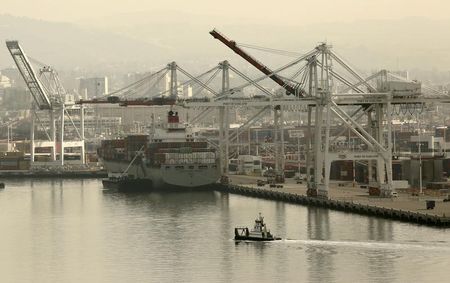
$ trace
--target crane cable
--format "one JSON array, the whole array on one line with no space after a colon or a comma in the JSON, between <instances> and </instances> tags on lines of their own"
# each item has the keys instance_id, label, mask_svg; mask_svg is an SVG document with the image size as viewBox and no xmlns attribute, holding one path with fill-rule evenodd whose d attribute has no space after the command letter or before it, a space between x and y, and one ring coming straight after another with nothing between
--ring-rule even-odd
<instances>
[{"instance_id":1,"label":"crane cable","mask_svg":"<svg viewBox=\"0 0 450 283\"><path fill-rule=\"evenodd\" d=\"M259 46L250 44L242 43L236 43L237 46L246 48L253 49L261 51L275 54L290 57L298 57L304 55L303 53L296 52L277 49Z\"/></svg>"},{"instance_id":2,"label":"crane cable","mask_svg":"<svg viewBox=\"0 0 450 283\"><path fill-rule=\"evenodd\" d=\"M200 78L201 78L217 70L218 68L218 66L215 67L195 77L190 78L190 79L179 84L178 87L183 87L188 84L193 83L201 85L195 80L198 80L201 84ZM170 92L170 90L166 90L158 93L157 95L163 95Z\"/></svg>"},{"instance_id":3,"label":"crane cable","mask_svg":"<svg viewBox=\"0 0 450 283\"><path fill-rule=\"evenodd\" d=\"M271 48L254 45L250 44L240 43L236 43L237 46L242 47L253 49L261 51L270 53L289 57L293 57L297 58L304 55L303 53L289 51ZM291 77L291 79L285 78L284 77L285 83L282 87L283 88L284 88L290 84L288 82L294 83L294 89L299 86L300 86L300 83L293 81L303 70L303 68L300 69L300 70L295 73Z\"/></svg>"},{"instance_id":4,"label":"crane cable","mask_svg":"<svg viewBox=\"0 0 450 283\"><path fill-rule=\"evenodd\" d=\"M113 96L123 91L126 91L133 87L137 85L142 85L146 80L151 78L154 76L155 76L164 71L167 71L167 67L164 68L160 70L155 73L150 73L141 79L137 81L119 89L113 92L108 94L107 97ZM119 95L120 97L120 94Z\"/></svg>"},{"instance_id":5,"label":"crane cable","mask_svg":"<svg viewBox=\"0 0 450 283\"><path fill-rule=\"evenodd\" d=\"M164 78L168 71L166 68L165 72L160 72L154 74L146 79L145 78L135 82L136 84L132 87L124 92L120 97L123 98L127 98L135 94L139 91L141 91L140 88L145 86L147 84L147 80L149 81L155 77L153 75L160 73L162 74L155 80L155 83L148 89L150 90L156 86L160 81L163 77ZM165 69L161 70L163 71Z\"/></svg>"},{"instance_id":6,"label":"crane cable","mask_svg":"<svg viewBox=\"0 0 450 283\"><path fill-rule=\"evenodd\" d=\"M200 94L203 90L204 88L205 90L205 84L207 86L218 74L221 71L218 67L217 69L211 76L204 84L199 86L199 89L197 89L195 94ZM193 96L195 96L194 94L193 92Z\"/></svg>"}]
</instances>

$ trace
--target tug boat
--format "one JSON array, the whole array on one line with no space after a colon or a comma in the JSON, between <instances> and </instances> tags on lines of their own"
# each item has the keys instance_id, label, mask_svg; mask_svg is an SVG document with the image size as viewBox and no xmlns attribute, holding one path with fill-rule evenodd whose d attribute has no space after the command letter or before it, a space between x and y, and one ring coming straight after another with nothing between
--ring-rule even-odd
<instances>
[{"instance_id":1,"label":"tug boat","mask_svg":"<svg viewBox=\"0 0 450 283\"><path fill-rule=\"evenodd\" d=\"M269 241L280 240L282 239L278 237L274 237L270 232L270 230L267 230L266 224L264 222L264 216L263 218L260 212L259 215L255 220L255 223L253 229L249 230L249 228L247 227L236 227L235 230L235 240L261 241Z\"/></svg>"}]
</instances>

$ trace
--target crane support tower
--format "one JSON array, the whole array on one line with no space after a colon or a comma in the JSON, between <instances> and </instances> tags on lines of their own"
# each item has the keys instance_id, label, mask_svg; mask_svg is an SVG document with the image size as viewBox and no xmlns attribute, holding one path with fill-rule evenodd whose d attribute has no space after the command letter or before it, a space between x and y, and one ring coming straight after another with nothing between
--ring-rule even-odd
<instances>
[{"instance_id":1,"label":"crane support tower","mask_svg":"<svg viewBox=\"0 0 450 283\"><path fill-rule=\"evenodd\" d=\"M226 100L227 93L223 93L219 99L203 105L222 107L221 105L241 107L268 107L274 111L275 147L275 167L284 169L284 145L282 128L283 122L283 113L293 107L305 107L308 114L305 146L308 190L308 196L327 197L329 192L331 163L335 161L351 160L367 164L369 188L381 196L390 197L394 191L392 177L392 117L397 109L423 108L424 103L450 103L450 96L422 85L418 82L402 78L386 70L382 70L367 77L361 75L333 50L332 46L325 43L320 44L312 50L301 55L292 63L274 70L270 69L240 48L238 43L227 38L215 29L210 34L263 73L264 77L255 79L245 86L252 85L266 94L268 92L258 83L268 77L285 89L288 95L293 93L297 98L277 97L275 93L268 93L267 98L236 101L238 99ZM303 64L299 62L305 63L295 74L301 79L296 81L280 76L279 72L284 71L291 67ZM349 134L345 145L339 144L335 141L345 133ZM230 64L229 69L237 71ZM250 79L238 73L242 78ZM353 147L356 140L358 147ZM258 114L250 119L256 119Z\"/></svg>"},{"instance_id":2,"label":"crane support tower","mask_svg":"<svg viewBox=\"0 0 450 283\"><path fill-rule=\"evenodd\" d=\"M360 74L335 52L331 45L324 43L318 45L286 65L272 70L242 50L236 42L228 39L214 29L211 34L263 73L262 77L252 78L240 71L227 61L221 62L214 68L196 77L192 76L173 62L160 71L147 75L142 79L116 91L105 99L89 101L78 101L79 104L113 103L122 106L140 105L145 106L167 105L184 107L188 109L201 110L188 122L195 124L217 110L219 133L217 143L213 140L208 140L209 144L219 148L221 173L228 174L229 158L237 158L239 154L251 154L252 145L256 153L264 151L267 157L272 159L276 171L283 171L289 160L285 160L285 154L293 151L285 141L284 124L292 112L297 112L298 125L304 125L304 150L308 190L308 196L329 197L331 163L337 161L355 161L367 167L369 188L379 192L379 196L391 197L394 191L392 177L392 121L397 109L401 108L410 110L417 106L422 106L427 103L450 103L450 96L435 91L430 96L427 88L420 83L401 78L385 69L366 77ZM250 136L250 127L270 116L273 123L272 137L263 143L253 143L240 141L243 132ZM171 85L167 90L147 98L136 98L137 91L151 79L158 80L170 72ZM202 96L178 97L178 87L187 85L196 86ZM262 84L263 80L275 82L289 94L280 96L278 92ZM230 116L238 120L238 112L242 112L239 118L239 127L230 129ZM221 82L210 83L221 72ZM243 92L247 87L251 88L253 96ZM300 156L300 138L296 150ZM230 85L239 81L245 81L239 85ZM182 76L187 77L187 81L181 82ZM204 79L207 74L212 74L208 79ZM231 75L239 80L234 79L230 82ZM346 142L339 141L345 136ZM210 86L215 84L217 91ZM130 99L134 95L135 100Z\"/></svg>"},{"instance_id":3,"label":"crane support tower","mask_svg":"<svg viewBox=\"0 0 450 283\"><path fill-rule=\"evenodd\" d=\"M68 147L80 149L80 161L84 166L85 162L84 123L84 110L83 106L77 106L65 105L64 101L66 93L55 70L48 66L43 66L39 71L39 78L32 65L29 59L17 40L6 41L6 45L25 83L33 98L33 102L31 106L30 148L32 168L47 164L41 164L35 160L35 148L51 148L50 159L51 157L51 165L64 166L64 149ZM66 116L77 133L75 140L65 139L65 126ZM79 112L81 132L77 129L70 115L68 109L72 112ZM48 140L35 140L35 134L36 126L40 126ZM44 124L43 121L49 121L48 125ZM59 152L59 160L57 160L57 152ZM45 119L40 119L44 116L48 117Z\"/></svg>"}]
</instances>

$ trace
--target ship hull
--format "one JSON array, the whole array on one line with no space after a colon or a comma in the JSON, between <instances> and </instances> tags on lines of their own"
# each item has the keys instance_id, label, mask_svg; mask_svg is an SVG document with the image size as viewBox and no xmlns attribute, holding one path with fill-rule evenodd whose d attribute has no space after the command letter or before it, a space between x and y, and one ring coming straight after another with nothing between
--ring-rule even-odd
<instances>
[{"instance_id":1,"label":"ship hull","mask_svg":"<svg viewBox=\"0 0 450 283\"><path fill-rule=\"evenodd\" d=\"M121 191L146 191L153 190L153 184L151 180L145 179L125 179L110 178L102 180L103 187L106 189L116 190Z\"/></svg>"},{"instance_id":2,"label":"ship hull","mask_svg":"<svg viewBox=\"0 0 450 283\"><path fill-rule=\"evenodd\" d=\"M134 188L138 188L142 190L166 190L201 189L206 188L210 185L216 183L220 176L220 172L218 168L217 164L197 165L199 164L169 165L162 165L159 167L150 167L143 164L133 164L128 169L127 174L131 179L117 184L104 182L105 187L116 187L119 189L124 189L127 187ZM126 171L130 163L123 161L114 161L102 160L104 166L109 175L119 174Z\"/></svg>"},{"instance_id":3,"label":"ship hull","mask_svg":"<svg viewBox=\"0 0 450 283\"><path fill-rule=\"evenodd\" d=\"M235 236L235 240L238 241L269 241L280 240L277 238L269 237L265 238L261 237L243 236Z\"/></svg>"}]
</instances>

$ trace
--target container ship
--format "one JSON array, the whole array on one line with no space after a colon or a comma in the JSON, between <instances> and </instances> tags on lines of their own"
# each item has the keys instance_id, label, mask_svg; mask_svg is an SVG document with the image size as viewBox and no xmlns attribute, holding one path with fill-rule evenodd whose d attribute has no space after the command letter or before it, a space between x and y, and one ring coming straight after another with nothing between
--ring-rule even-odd
<instances>
[{"instance_id":1,"label":"container ship","mask_svg":"<svg viewBox=\"0 0 450 283\"><path fill-rule=\"evenodd\" d=\"M219 180L220 174L218 155L215 149L208 146L207 142L199 137L198 131L186 124L180 122L178 112L168 111L167 122L152 128L149 135L129 135L123 139L103 140L98 150L98 154L110 178L105 182L111 187L126 188L138 187L142 189L176 189L205 188Z\"/></svg>"}]
</instances>

